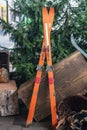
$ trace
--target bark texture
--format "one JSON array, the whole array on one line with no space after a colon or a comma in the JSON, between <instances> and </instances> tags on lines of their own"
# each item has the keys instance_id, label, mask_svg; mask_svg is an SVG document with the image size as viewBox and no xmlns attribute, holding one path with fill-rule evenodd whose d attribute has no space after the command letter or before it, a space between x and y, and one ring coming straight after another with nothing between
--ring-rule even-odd
<instances>
[{"instance_id":1,"label":"bark texture","mask_svg":"<svg viewBox=\"0 0 87 130\"><path fill-rule=\"evenodd\" d=\"M14 115L19 113L18 102L17 88L16 85L15 81L11 80L7 83L0 83L0 114L1 116L5 116Z\"/></svg>"}]
</instances>

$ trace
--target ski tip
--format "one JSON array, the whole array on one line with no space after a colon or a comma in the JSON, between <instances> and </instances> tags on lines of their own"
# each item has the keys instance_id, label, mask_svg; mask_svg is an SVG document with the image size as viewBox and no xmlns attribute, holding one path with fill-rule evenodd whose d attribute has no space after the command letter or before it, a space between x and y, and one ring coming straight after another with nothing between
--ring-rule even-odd
<instances>
[{"instance_id":1,"label":"ski tip","mask_svg":"<svg viewBox=\"0 0 87 130\"><path fill-rule=\"evenodd\" d=\"M57 130L58 129L57 125L58 127L58 122L54 122L56 123L52 125L52 129L55 130Z\"/></svg>"},{"instance_id":2,"label":"ski tip","mask_svg":"<svg viewBox=\"0 0 87 130\"><path fill-rule=\"evenodd\" d=\"M32 123L32 121L26 123L26 127L30 126Z\"/></svg>"}]
</instances>

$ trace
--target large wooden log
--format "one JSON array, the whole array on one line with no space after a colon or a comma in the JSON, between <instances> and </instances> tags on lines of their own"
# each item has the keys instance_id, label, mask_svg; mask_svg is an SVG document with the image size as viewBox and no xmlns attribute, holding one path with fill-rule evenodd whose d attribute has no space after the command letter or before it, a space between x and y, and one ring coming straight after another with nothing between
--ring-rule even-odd
<instances>
[{"instance_id":1,"label":"large wooden log","mask_svg":"<svg viewBox=\"0 0 87 130\"><path fill-rule=\"evenodd\" d=\"M54 71L55 85L56 95L57 105L58 103L58 102L69 96L72 96L77 94L81 95L87 92L87 63L83 56L78 51L74 53L60 62L54 65ZM50 108L49 91L48 85L47 72L43 73L41 82L39 91L38 96L34 118L37 121L39 121L43 119L49 115L50 115ZM33 89L34 82L34 78L33 80L25 82L25 83L21 85L18 91L18 93L22 100L29 109L29 106Z\"/></svg>"},{"instance_id":2,"label":"large wooden log","mask_svg":"<svg viewBox=\"0 0 87 130\"><path fill-rule=\"evenodd\" d=\"M18 100L17 89L16 84L14 80L9 80L9 82L7 83L0 83L0 114L1 116L5 116L14 115L19 113Z\"/></svg>"}]
</instances>

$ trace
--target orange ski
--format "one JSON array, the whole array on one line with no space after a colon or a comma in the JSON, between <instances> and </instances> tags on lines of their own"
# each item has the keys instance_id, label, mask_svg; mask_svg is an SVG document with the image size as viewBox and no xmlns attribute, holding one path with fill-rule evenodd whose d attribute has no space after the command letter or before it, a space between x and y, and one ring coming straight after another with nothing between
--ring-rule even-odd
<instances>
[{"instance_id":1,"label":"orange ski","mask_svg":"<svg viewBox=\"0 0 87 130\"><path fill-rule=\"evenodd\" d=\"M50 8L49 15L47 10L46 7L44 7L42 11L43 20L44 30L44 37L42 45L42 47L40 55L39 63L37 67L37 72L35 82L32 96L30 104L28 116L26 125L28 125L32 123L34 115L35 109L37 98L39 87L41 79L42 74L42 70L45 58L46 58L47 62L47 67L48 75L49 83L50 99L51 106L52 122L52 126L56 128L57 123L56 108L55 90L54 85L53 71L52 66L51 48L50 41L50 34L53 22L54 16L54 8L52 7Z\"/></svg>"}]
</instances>

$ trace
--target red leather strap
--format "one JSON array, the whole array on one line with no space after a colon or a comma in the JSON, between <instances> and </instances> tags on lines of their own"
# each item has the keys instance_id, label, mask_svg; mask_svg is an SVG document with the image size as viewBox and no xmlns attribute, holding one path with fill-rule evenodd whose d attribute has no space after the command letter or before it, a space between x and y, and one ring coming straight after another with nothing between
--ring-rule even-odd
<instances>
[{"instance_id":1,"label":"red leather strap","mask_svg":"<svg viewBox=\"0 0 87 130\"><path fill-rule=\"evenodd\" d=\"M54 79L53 78L49 78L49 84L54 84Z\"/></svg>"},{"instance_id":2,"label":"red leather strap","mask_svg":"<svg viewBox=\"0 0 87 130\"><path fill-rule=\"evenodd\" d=\"M35 83L39 84L37 83L40 83L41 79L42 78L36 77L35 82Z\"/></svg>"}]
</instances>

